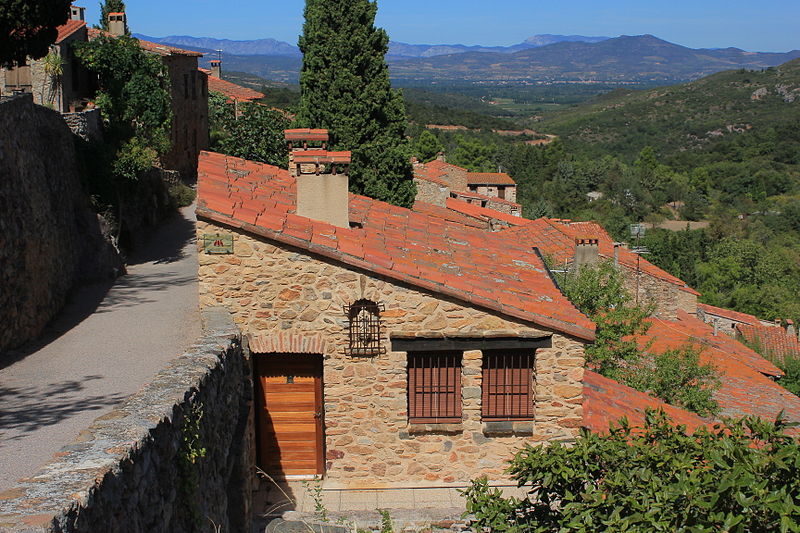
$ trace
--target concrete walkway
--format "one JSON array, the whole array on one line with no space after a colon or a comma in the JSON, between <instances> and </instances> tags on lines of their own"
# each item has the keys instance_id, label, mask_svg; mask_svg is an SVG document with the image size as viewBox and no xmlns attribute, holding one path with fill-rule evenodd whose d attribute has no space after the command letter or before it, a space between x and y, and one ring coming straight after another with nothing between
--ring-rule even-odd
<instances>
[{"instance_id":1,"label":"concrete walkway","mask_svg":"<svg viewBox=\"0 0 800 533\"><path fill-rule=\"evenodd\" d=\"M74 440L95 418L104 414L143 385L171 359L182 353L200 335L197 289L197 262L194 207L184 210L157 230L142 249L129 260L128 274L111 283L87 286L76 291L61 314L50 324L40 339L0 359L0 492L12 487L17 479L31 475L57 451Z\"/></svg>"}]
</instances>

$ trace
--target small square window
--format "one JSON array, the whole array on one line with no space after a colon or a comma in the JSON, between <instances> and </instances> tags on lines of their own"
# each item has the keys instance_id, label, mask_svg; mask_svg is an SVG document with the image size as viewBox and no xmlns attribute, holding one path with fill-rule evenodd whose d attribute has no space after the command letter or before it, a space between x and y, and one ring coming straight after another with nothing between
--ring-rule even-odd
<instances>
[{"instance_id":1,"label":"small square window","mask_svg":"<svg viewBox=\"0 0 800 533\"><path fill-rule=\"evenodd\" d=\"M381 340L381 325L380 314L384 309L383 305L368 300L362 299L349 306L345 306L344 310L348 317L349 327L349 345L346 352L352 356L372 356L386 353Z\"/></svg>"}]
</instances>

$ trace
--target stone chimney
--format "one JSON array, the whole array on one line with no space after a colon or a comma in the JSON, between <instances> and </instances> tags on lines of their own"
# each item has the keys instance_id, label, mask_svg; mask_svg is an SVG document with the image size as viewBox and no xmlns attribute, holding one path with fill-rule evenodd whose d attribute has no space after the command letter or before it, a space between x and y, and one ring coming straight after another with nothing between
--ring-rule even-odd
<instances>
[{"instance_id":1,"label":"stone chimney","mask_svg":"<svg viewBox=\"0 0 800 533\"><path fill-rule=\"evenodd\" d=\"M575 240L576 246L574 260L574 268L577 272L583 265L595 265L599 260L599 240L595 238L580 238Z\"/></svg>"},{"instance_id":2,"label":"stone chimney","mask_svg":"<svg viewBox=\"0 0 800 533\"><path fill-rule=\"evenodd\" d=\"M221 60L210 60L211 71L211 75L217 78L222 78Z\"/></svg>"},{"instance_id":3,"label":"stone chimney","mask_svg":"<svg viewBox=\"0 0 800 533\"><path fill-rule=\"evenodd\" d=\"M85 8L77 6L70 6L70 20L77 21L85 21Z\"/></svg>"},{"instance_id":4,"label":"stone chimney","mask_svg":"<svg viewBox=\"0 0 800 533\"><path fill-rule=\"evenodd\" d=\"M108 13L108 32L115 36L122 36L127 34L127 21L126 14L123 12Z\"/></svg>"},{"instance_id":5,"label":"stone chimney","mask_svg":"<svg viewBox=\"0 0 800 533\"><path fill-rule=\"evenodd\" d=\"M614 248L613 263L615 267L619 267L619 250L622 246L622 243L615 242L614 244Z\"/></svg>"},{"instance_id":6,"label":"stone chimney","mask_svg":"<svg viewBox=\"0 0 800 533\"><path fill-rule=\"evenodd\" d=\"M791 337L795 337L797 336L794 321L791 319L787 319L786 324L787 322L786 330L787 334Z\"/></svg>"},{"instance_id":7,"label":"stone chimney","mask_svg":"<svg viewBox=\"0 0 800 533\"><path fill-rule=\"evenodd\" d=\"M331 152L326 149L329 138L327 130L295 129L285 131L285 136L289 149L289 168L292 176L296 177L297 191L297 215L345 228L350 228L349 213L349 179L348 175L351 158L351 152ZM309 144L322 145L314 147Z\"/></svg>"}]
</instances>

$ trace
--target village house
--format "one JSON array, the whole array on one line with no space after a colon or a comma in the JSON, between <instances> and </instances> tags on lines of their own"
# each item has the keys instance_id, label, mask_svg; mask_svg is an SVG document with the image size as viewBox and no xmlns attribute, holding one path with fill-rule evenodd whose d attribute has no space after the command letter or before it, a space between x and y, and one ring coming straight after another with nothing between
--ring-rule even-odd
<instances>
[{"instance_id":1,"label":"village house","mask_svg":"<svg viewBox=\"0 0 800 533\"><path fill-rule=\"evenodd\" d=\"M535 250L469 226L347 193L349 153L309 147L307 140L322 141L319 130L287 131L293 146L290 171L204 151L199 164L198 239L202 246L199 274L201 306L226 306L247 336L254 359L260 463L269 473L286 476L325 475L326 488L464 484L479 474L502 481L505 460L523 443L573 439L582 425L583 345L593 339L593 324L559 292Z\"/></svg>"},{"instance_id":2,"label":"village house","mask_svg":"<svg viewBox=\"0 0 800 533\"><path fill-rule=\"evenodd\" d=\"M72 6L70 12L70 20L57 28L58 35L56 41L51 47L51 60L43 58L11 69L0 68L0 94L7 95L19 92L32 93L36 104L50 107L62 113L81 111L92 95L96 85L89 72L83 67L75 56L72 47L73 43L87 41L87 26L85 20L85 8ZM60 73L54 70L52 65L47 65L54 60L60 63Z\"/></svg>"},{"instance_id":3,"label":"village house","mask_svg":"<svg viewBox=\"0 0 800 533\"><path fill-rule=\"evenodd\" d=\"M238 103L251 103L256 101L265 97L263 93L239 85L222 78L222 61L219 59L209 61L212 69L206 69L200 68L199 70L208 76L208 88L209 92L221 94L227 98L227 102L235 105L238 113Z\"/></svg>"}]
</instances>

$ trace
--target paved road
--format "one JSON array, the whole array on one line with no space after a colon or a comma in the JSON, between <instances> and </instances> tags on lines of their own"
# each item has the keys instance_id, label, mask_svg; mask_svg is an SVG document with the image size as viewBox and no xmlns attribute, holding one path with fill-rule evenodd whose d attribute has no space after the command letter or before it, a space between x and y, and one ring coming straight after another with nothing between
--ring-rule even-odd
<instances>
[{"instance_id":1,"label":"paved road","mask_svg":"<svg viewBox=\"0 0 800 533\"><path fill-rule=\"evenodd\" d=\"M196 278L197 272L193 208L188 208L156 231L138 255L131 256L127 275L112 283L88 286L77 291L63 311L47 329L41 339L1 360L0 377L0 491L10 488L16 480L32 474L57 451L74 440L78 433L125 398L135 392L171 359L183 352L200 334Z\"/></svg>"}]
</instances>

